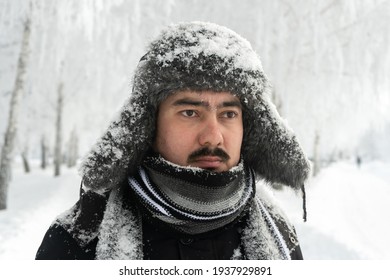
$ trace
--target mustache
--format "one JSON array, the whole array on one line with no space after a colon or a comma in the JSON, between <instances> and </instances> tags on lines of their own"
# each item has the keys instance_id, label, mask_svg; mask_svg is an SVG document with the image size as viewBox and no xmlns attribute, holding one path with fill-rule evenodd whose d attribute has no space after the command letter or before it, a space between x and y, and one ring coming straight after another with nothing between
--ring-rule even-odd
<instances>
[{"instance_id":1,"label":"mustache","mask_svg":"<svg viewBox=\"0 0 390 280\"><path fill-rule=\"evenodd\" d=\"M230 158L230 157L225 151L220 148L211 149L207 147L205 147L195 151L188 156L188 161L189 163L194 162L196 161L198 157L205 156L216 156L220 158L224 162L228 161Z\"/></svg>"}]
</instances>

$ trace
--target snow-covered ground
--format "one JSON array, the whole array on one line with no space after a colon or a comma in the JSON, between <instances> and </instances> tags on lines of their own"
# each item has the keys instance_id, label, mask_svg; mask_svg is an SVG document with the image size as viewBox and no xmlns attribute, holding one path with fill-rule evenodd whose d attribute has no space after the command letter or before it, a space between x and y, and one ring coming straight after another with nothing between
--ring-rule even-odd
<instances>
[{"instance_id":1,"label":"snow-covered ground","mask_svg":"<svg viewBox=\"0 0 390 280\"><path fill-rule=\"evenodd\" d=\"M388 240L390 233L389 215L390 211L390 163L380 162L365 163L359 168L351 162L340 162L323 169L318 176L310 181L307 187L307 200L308 220L305 224L302 220L302 202L300 197L287 190L275 193L275 197L280 201L296 226L304 254L305 259L390 259L390 244ZM63 176L54 179L52 168L44 171L35 166L30 174L24 174L19 164L15 163L14 177L9 189L9 208L5 211L0 211L0 259L14 260L25 259L33 259L45 232L54 218L60 213L73 205L78 197L78 188L80 180L75 169L63 168Z\"/></svg>"},{"instance_id":2,"label":"snow-covered ground","mask_svg":"<svg viewBox=\"0 0 390 280\"><path fill-rule=\"evenodd\" d=\"M62 168L62 176L55 178L53 167L43 171L34 165L31 174L24 173L20 164L16 163L13 172L13 179L9 188L8 210L4 211L0 211L0 259L34 259L36 251L42 240L44 234L54 219L58 214L71 207L78 198L78 187L80 183L76 169Z\"/></svg>"},{"instance_id":3,"label":"snow-covered ground","mask_svg":"<svg viewBox=\"0 0 390 280\"><path fill-rule=\"evenodd\" d=\"M317 177L313 178L306 189L307 201L308 220L305 224L302 219L301 201L299 197L291 195L291 192L284 192L276 195L285 207L296 227L304 255L306 259L330 259L369 259L376 260L383 259L390 260L390 225L389 221L390 209L390 163L380 162L371 162L364 164L359 168L355 164L348 162L337 162L321 170Z\"/></svg>"}]
</instances>

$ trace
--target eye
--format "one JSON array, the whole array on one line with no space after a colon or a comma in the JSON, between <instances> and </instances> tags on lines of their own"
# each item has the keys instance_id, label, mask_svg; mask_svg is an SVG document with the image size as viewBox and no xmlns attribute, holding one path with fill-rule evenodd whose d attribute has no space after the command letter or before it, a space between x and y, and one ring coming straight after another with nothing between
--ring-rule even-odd
<instances>
[{"instance_id":1,"label":"eye","mask_svg":"<svg viewBox=\"0 0 390 280\"><path fill-rule=\"evenodd\" d=\"M196 111L194 110L185 110L180 112L183 116L188 117L195 117L196 115Z\"/></svg>"},{"instance_id":2,"label":"eye","mask_svg":"<svg viewBox=\"0 0 390 280\"><path fill-rule=\"evenodd\" d=\"M237 117L238 113L234 111L227 111L223 113L222 116L222 117L230 119L233 118Z\"/></svg>"}]
</instances>

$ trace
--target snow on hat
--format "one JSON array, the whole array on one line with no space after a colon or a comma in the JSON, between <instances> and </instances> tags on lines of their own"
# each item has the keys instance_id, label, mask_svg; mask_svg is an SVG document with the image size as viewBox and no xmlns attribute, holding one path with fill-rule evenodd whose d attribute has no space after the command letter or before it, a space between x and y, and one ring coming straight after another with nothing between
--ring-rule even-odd
<instances>
[{"instance_id":1,"label":"snow on hat","mask_svg":"<svg viewBox=\"0 0 390 280\"><path fill-rule=\"evenodd\" d=\"M255 170L257 175L269 181L288 185L298 190L302 187L310 172L310 165L294 134L279 115L269 98L270 84L262 68L261 61L252 48L249 42L231 30L211 23L193 22L169 26L151 43L145 56L143 56L135 72L132 93L116 119L111 124L106 132L83 161L80 170L85 187L95 190L106 190L116 186L135 170L151 147L155 136L155 119L158 106L168 95L181 90L198 90L227 91L238 96L242 104L244 125L244 137L241 151L244 161Z\"/></svg>"}]
</instances>

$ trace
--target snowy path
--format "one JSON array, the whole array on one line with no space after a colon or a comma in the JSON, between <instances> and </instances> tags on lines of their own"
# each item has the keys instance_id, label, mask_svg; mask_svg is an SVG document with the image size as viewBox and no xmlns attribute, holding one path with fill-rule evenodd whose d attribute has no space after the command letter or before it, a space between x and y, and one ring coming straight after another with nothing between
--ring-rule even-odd
<instances>
[{"instance_id":1,"label":"snowy path","mask_svg":"<svg viewBox=\"0 0 390 280\"><path fill-rule=\"evenodd\" d=\"M293 198L290 193L285 192L279 196L288 213L294 213L290 216L296 226L305 257L307 259L390 259L390 225L389 221L390 209L390 164L378 162L369 163L359 168L355 165L340 161L322 170L319 175L310 182L306 189L307 197L308 222L303 223L302 218L301 202L299 198Z\"/></svg>"},{"instance_id":2,"label":"snowy path","mask_svg":"<svg viewBox=\"0 0 390 280\"><path fill-rule=\"evenodd\" d=\"M80 181L75 170L63 168L61 177L53 178L53 169L43 171L36 168L28 175L24 174L22 170L18 169L14 171L14 179L10 185L8 210L0 212L0 259L34 259L37 250L42 240L44 234L56 216L73 205L76 201L78 197L78 188Z\"/></svg>"},{"instance_id":3,"label":"snowy path","mask_svg":"<svg viewBox=\"0 0 390 280\"><path fill-rule=\"evenodd\" d=\"M308 222L303 224L302 217L301 199L290 191L276 192L275 196L281 203L296 227L303 251L306 259L390 259L390 243L388 239L390 232L389 214L390 210L390 163L376 162L365 164L359 170L355 165L344 162L340 162L323 169L319 175L311 181L307 187L307 196ZM52 170L42 171L36 168L27 176L19 169L14 170L14 179L10 187L9 209L0 213L0 259L33 259L45 232L50 224L56 216L73 205L78 198L78 191L80 180L75 169L63 169L63 175L59 178L53 178Z\"/></svg>"}]
</instances>

